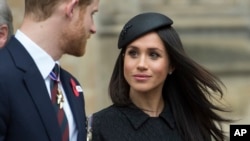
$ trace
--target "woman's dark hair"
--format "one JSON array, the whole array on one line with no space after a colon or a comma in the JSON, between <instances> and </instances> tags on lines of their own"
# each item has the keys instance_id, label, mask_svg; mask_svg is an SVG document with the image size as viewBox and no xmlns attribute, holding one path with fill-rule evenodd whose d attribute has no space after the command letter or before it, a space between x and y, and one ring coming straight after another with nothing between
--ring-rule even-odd
<instances>
[{"instance_id":1,"label":"woman's dark hair","mask_svg":"<svg viewBox=\"0 0 250 141\"><path fill-rule=\"evenodd\" d=\"M165 46L168 53L171 64L175 69L171 76L170 74L165 81L162 92L164 98L168 105L171 109L176 122L177 127L184 140L189 141L211 141L211 136L217 141L223 141L225 138L222 128L221 122L229 122L229 120L223 118L214 111L221 111L226 112L226 110L219 107L212 103L211 100L215 98L214 94L218 94L222 99L223 93L221 86L224 86L222 82L215 76L195 62L185 53L180 38L174 29L170 26L167 26L154 30L159 36L164 43ZM130 87L124 77L123 71L124 61L123 57L126 47L123 47L116 62L110 82L109 87L109 93L113 103L118 106L124 106L132 103L129 97L129 91Z\"/></svg>"}]
</instances>

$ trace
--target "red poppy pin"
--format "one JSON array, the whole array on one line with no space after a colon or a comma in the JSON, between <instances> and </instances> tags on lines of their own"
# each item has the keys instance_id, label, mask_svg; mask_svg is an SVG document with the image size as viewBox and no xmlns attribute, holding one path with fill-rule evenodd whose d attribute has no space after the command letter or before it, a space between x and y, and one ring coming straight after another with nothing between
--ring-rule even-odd
<instances>
[{"instance_id":1,"label":"red poppy pin","mask_svg":"<svg viewBox=\"0 0 250 141\"><path fill-rule=\"evenodd\" d=\"M71 78L70 81L74 94L74 95L78 97L79 95L79 94L81 87L76 85L76 81L75 83L74 79Z\"/></svg>"}]
</instances>

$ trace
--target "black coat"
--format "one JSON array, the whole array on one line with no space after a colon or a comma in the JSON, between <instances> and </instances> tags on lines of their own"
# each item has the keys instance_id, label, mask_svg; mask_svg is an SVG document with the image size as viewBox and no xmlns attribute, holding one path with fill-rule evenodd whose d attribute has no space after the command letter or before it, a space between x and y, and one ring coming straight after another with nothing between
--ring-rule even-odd
<instances>
[{"instance_id":1,"label":"black coat","mask_svg":"<svg viewBox=\"0 0 250 141\"><path fill-rule=\"evenodd\" d=\"M92 141L182 141L181 137L177 130L174 119L171 112L169 108L164 108L163 112L161 113L159 117L150 117L142 111L135 107L118 107L113 105L109 107L98 112L93 115L92 124Z\"/></svg>"}]
</instances>

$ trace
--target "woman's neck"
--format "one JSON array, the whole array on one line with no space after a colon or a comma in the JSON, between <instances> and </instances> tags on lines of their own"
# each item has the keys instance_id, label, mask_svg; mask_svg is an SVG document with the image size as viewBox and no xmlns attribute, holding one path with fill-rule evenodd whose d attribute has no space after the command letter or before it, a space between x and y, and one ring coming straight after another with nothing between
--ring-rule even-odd
<instances>
[{"instance_id":1,"label":"woman's neck","mask_svg":"<svg viewBox=\"0 0 250 141\"><path fill-rule=\"evenodd\" d=\"M159 115L160 115L162 111L164 106L162 108L160 107L154 110L151 110L150 108L150 110L138 107L138 108L151 117L159 117Z\"/></svg>"},{"instance_id":2,"label":"woman's neck","mask_svg":"<svg viewBox=\"0 0 250 141\"><path fill-rule=\"evenodd\" d=\"M164 101L161 93L146 93L130 92L130 97L132 101L134 104L135 105L145 113L149 115L151 117L158 117L163 110L164 108Z\"/></svg>"}]
</instances>

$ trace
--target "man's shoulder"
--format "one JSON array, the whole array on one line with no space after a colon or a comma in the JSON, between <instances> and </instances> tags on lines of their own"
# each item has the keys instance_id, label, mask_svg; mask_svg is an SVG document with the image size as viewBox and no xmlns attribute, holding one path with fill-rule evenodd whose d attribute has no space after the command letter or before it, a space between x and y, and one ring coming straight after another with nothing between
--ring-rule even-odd
<instances>
[{"instance_id":1,"label":"man's shoulder","mask_svg":"<svg viewBox=\"0 0 250 141\"><path fill-rule=\"evenodd\" d=\"M4 48L0 49L0 73L2 74L6 74L12 72L14 72L12 71L16 68L14 63L13 58L9 52L8 52L7 48Z\"/></svg>"},{"instance_id":2,"label":"man's shoulder","mask_svg":"<svg viewBox=\"0 0 250 141\"><path fill-rule=\"evenodd\" d=\"M3 48L8 48L10 46L20 46L21 44L17 39L15 36L12 36L8 42L7 40L7 42Z\"/></svg>"},{"instance_id":3,"label":"man's shoulder","mask_svg":"<svg viewBox=\"0 0 250 141\"><path fill-rule=\"evenodd\" d=\"M21 47L22 45L13 35L10 40L6 43L4 47L0 49L0 63L8 63L8 61L13 61L13 58L17 57L21 58L22 57L23 59L24 52L28 52L23 48Z\"/></svg>"}]
</instances>

